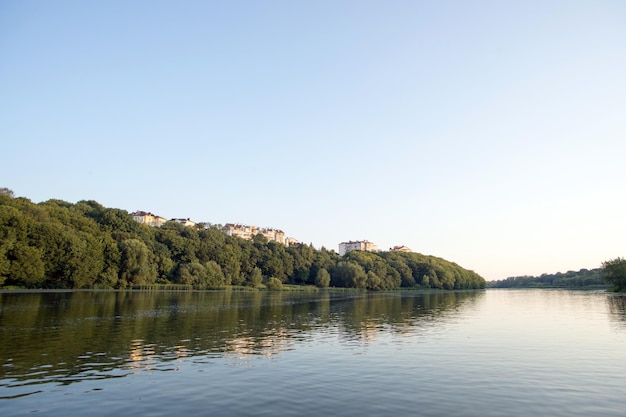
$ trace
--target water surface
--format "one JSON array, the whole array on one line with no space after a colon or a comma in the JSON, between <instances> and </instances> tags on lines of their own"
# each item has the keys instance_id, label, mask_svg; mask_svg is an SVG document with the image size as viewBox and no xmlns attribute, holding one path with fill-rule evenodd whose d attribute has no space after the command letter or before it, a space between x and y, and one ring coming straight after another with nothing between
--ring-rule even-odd
<instances>
[{"instance_id":1,"label":"water surface","mask_svg":"<svg viewBox=\"0 0 626 417\"><path fill-rule=\"evenodd\" d=\"M423 416L623 416L626 409L626 297L608 293L558 290L490 290L473 292L421 293L159 292L69 292L0 294L0 415L67 416L88 414L92 417L114 415L168 416L175 415L210 416L307 415L360 416L366 415Z\"/></svg>"}]
</instances>

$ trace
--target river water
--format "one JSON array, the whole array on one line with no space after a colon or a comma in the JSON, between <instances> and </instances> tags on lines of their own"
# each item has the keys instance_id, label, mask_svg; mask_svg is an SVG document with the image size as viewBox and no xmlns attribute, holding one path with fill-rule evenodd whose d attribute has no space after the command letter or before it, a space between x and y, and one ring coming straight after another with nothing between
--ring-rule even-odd
<instances>
[{"instance_id":1,"label":"river water","mask_svg":"<svg viewBox=\"0 0 626 417\"><path fill-rule=\"evenodd\" d=\"M25 415L58 416L321 416L626 416L626 297L610 293L560 290L486 290L473 292L429 293L405 292L364 293L352 292L71 292L0 293L0 415L4 417Z\"/></svg>"}]
</instances>

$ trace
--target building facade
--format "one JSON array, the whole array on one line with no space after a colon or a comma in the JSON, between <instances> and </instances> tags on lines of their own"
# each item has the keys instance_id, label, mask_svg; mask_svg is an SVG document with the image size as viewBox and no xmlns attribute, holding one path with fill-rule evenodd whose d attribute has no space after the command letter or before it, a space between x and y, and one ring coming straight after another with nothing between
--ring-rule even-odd
<instances>
[{"instance_id":1,"label":"building facade","mask_svg":"<svg viewBox=\"0 0 626 417\"><path fill-rule=\"evenodd\" d=\"M154 227L160 227L168 221L165 218L155 215L152 213L141 211L139 210L131 214L134 220L142 224L145 224Z\"/></svg>"},{"instance_id":2,"label":"building facade","mask_svg":"<svg viewBox=\"0 0 626 417\"><path fill-rule=\"evenodd\" d=\"M375 252L378 252L378 247L373 243L366 240L361 241L353 241L343 242L339 244L339 255L343 256L348 252L356 250Z\"/></svg>"},{"instance_id":3,"label":"building facade","mask_svg":"<svg viewBox=\"0 0 626 417\"><path fill-rule=\"evenodd\" d=\"M388 249L391 251L405 252L408 253L413 251L409 248L403 245L398 245Z\"/></svg>"},{"instance_id":4,"label":"building facade","mask_svg":"<svg viewBox=\"0 0 626 417\"><path fill-rule=\"evenodd\" d=\"M299 243L294 238L287 238L282 230L272 228L258 227L252 225L248 225L227 223L222 230L229 236L235 236L249 240L255 235L260 234L266 237L268 241L275 241L288 246Z\"/></svg>"},{"instance_id":5,"label":"building facade","mask_svg":"<svg viewBox=\"0 0 626 417\"><path fill-rule=\"evenodd\" d=\"M197 224L188 218L184 219L185 218L175 218L170 220L173 222L176 222L188 227L194 226Z\"/></svg>"},{"instance_id":6,"label":"building facade","mask_svg":"<svg viewBox=\"0 0 626 417\"><path fill-rule=\"evenodd\" d=\"M299 241L294 238L290 237L286 237L285 240L285 245L288 246L294 246L299 244Z\"/></svg>"}]
</instances>

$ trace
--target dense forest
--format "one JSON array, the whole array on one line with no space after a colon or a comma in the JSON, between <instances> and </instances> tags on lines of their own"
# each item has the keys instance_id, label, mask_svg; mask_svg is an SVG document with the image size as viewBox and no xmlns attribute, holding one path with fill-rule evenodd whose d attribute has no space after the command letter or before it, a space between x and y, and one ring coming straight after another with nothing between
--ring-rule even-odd
<instances>
[{"instance_id":1,"label":"dense forest","mask_svg":"<svg viewBox=\"0 0 626 417\"><path fill-rule=\"evenodd\" d=\"M607 283L604 277L604 271L600 268L595 269L582 269L578 271L569 271L565 273L547 274L543 274L537 277L533 276L524 276L510 277L503 280L488 282L489 288L570 288L593 287L606 287Z\"/></svg>"},{"instance_id":2,"label":"dense forest","mask_svg":"<svg viewBox=\"0 0 626 417\"><path fill-rule=\"evenodd\" d=\"M334 251L303 244L288 247L259 235L250 240L227 236L220 226L207 224L187 227L175 222L169 222L160 227L150 227L136 222L128 212L114 208L107 208L94 201L80 201L75 204L59 200L34 203L23 197L15 197L11 190L4 188L0 190L0 287L77 289L172 288L206 289L233 286L279 289L286 284L378 290L402 288L472 289L485 287L485 280L477 274L443 259L416 253L352 251L341 257Z\"/></svg>"}]
</instances>

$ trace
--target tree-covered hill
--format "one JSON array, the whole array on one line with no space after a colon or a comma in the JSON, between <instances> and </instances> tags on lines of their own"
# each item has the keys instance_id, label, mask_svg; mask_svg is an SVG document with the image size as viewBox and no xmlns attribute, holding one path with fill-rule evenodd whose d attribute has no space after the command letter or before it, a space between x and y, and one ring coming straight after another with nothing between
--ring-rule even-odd
<instances>
[{"instance_id":1,"label":"tree-covered hill","mask_svg":"<svg viewBox=\"0 0 626 417\"><path fill-rule=\"evenodd\" d=\"M543 274L537 277L533 276L525 276L509 277L503 280L488 282L488 287L493 288L570 288L593 287L605 287L607 284L604 278L604 271L600 268L595 269L582 269L578 271L569 271L565 273Z\"/></svg>"},{"instance_id":2,"label":"tree-covered hill","mask_svg":"<svg viewBox=\"0 0 626 417\"><path fill-rule=\"evenodd\" d=\"M239 285L258 287L279 288L284 284L327 286L378 290L404 287L417 288L463 289L485 288L485 280L477 274L443 259L416 253L386 252L375 253L356 251L340 256L334 251L303 244L288 247L259 235L250 240L227 236L219 226L200 224L196 227L187 227L175 222L169 222L160 227L150 227L136 222L127 211L105 207L94 201L80 201L74 204L59 200L34 203L24 197L15 197L11 190L4 188L0 190L0 286L32 288L87 288L118 289L142 286L177 285L200 289Z\"/></svg>"}]
</instances>

